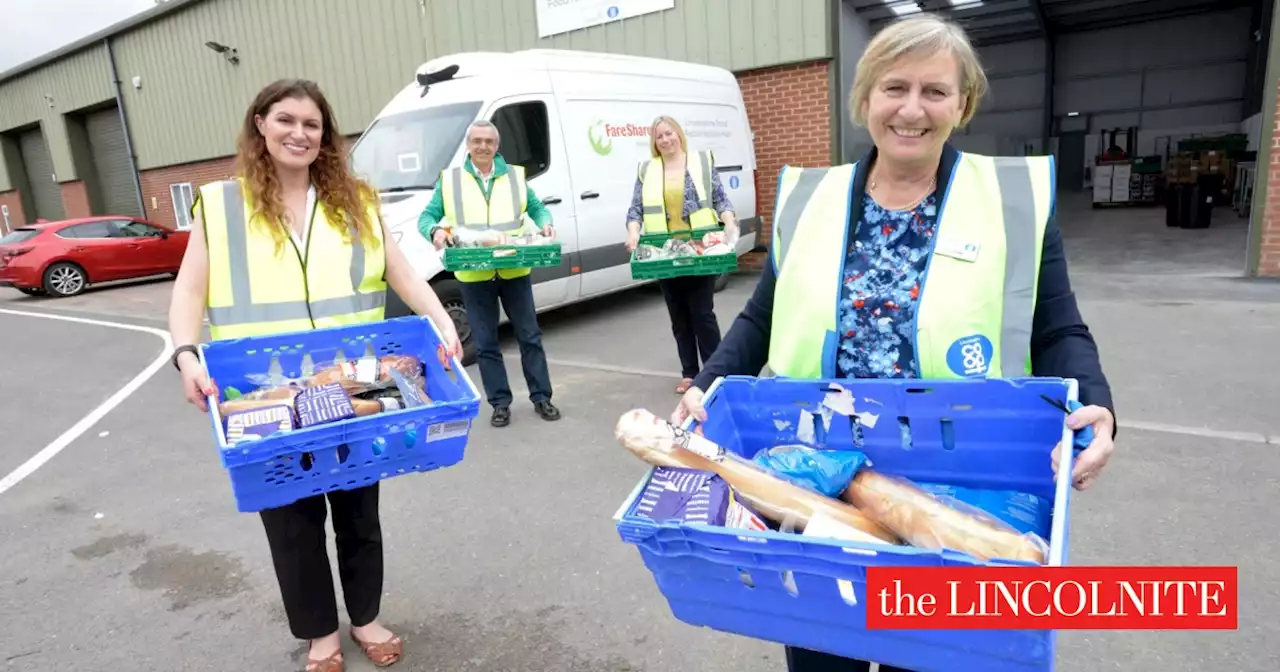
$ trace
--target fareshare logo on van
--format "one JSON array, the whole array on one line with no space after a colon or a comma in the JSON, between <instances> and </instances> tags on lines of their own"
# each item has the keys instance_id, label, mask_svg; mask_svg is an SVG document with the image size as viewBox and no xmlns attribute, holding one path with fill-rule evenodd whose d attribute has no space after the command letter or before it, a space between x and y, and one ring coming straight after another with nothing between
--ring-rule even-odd
<instances>
[{"instance_id":1,"label":"fareshare logo on van","mask_svg":"<svg viewBox=\"0 0 1280 672\"><path fill-rule=\"evenodd\" d=\"M647 138L650 133L649 127L629 123L622 125L610 124L598 119L594 124L588 127L587 132L589 141L594 151L601 156L608 156L612 151L612 139L616 137L634 137Z\"/></svg>"}]
</instances>

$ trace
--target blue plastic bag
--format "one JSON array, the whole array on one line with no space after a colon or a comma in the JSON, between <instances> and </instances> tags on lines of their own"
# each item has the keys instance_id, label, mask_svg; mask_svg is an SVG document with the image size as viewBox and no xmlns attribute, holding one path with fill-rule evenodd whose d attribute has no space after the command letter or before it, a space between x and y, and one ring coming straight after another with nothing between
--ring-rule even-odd
<instances>
[{"instance_id":1,"label":"blue plastic bag","mask_svg":"<svg viewBox=\"0 0 1280 672\"><path fill-rule=\"evenodd\" d=\"M784 445L760 451L752 461L784 479L795 484L834 498L843 493L855 475L868 461L865 454L858 451L817 449L802 445Z\"/></svg>"}]
</instances>

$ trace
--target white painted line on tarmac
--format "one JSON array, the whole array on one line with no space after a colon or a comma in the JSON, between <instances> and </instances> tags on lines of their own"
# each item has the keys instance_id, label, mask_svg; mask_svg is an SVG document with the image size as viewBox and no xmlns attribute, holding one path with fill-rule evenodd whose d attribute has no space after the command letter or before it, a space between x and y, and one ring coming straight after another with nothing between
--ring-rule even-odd
<instances>
[{"instance_id":1,"label":"white painted line on tarmac","mask_svg":"<svg viewBox=\"0 0 1280 672\"><path fill-rule=\"evenodd\" d=\"M639 368L618 366L598 363L556 359L548 358L547 363L562 366L587 369L620 374L673 379L678 380L680 376L667 372ZM514 353L518 358L518 350Z\"/></svg>"},{"instance_id":2,"label":"white painted line on tarmac","mask_svg":"<svg viewBox=\"0 0 1280 672\"><path fill-rule=\"evenodd\" d=\"M107 414L145 384L159 369L167 364L173 352L172 340L167 332L149 327L45 313L0 309L0 314L39 318L107 327L150 334L161 338L164 348L157 358L147 367L113 395L39 452L0 481L0 495L10 489L49 461L76 439L87 431Z\"/></svg>"},{"instance_id":3,"label":"white painted line on tarmac","mask_svg":"<svg viewBox=\"0 0 1280 672\"><path fill-rule=\"evenodd\" d=\"M1268 445L1280 445L1280 436L1270 436L1259 433L1218 430L1209 428L1181 426L1169 424L1128 420L1119 422L1121 431L1126 428L1130 428L1145 431L1157 432L1245 442L1258 443Z\"/></svg>"}]
</instances>

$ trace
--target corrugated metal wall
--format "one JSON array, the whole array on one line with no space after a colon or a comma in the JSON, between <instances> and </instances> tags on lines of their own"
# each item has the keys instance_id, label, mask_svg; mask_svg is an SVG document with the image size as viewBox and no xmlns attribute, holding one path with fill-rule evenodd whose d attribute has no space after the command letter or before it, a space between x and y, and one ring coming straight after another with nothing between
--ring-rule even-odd
<instances>
[{"instance_id":1,"label":"corrugated metal wall","mask_svg":"<svg viewBox=\"0 0 1280 672\"><path fill-rule=\"evenodd\" d=\"M109 79L109 69L104 49L98 45L71 55L0 85L0 133L40 121L48 146L53 170L60 182L77 179L73 164L63 114L112 99L115 95ZM0 187L0 191L12 188L7 179Z\"/></svg>"},{"instance_id":2,"label":"corrugated metal wall","mask_svg":"<svg viewBox=\"0 0 1280 672\"><path fill-rule=\"evenodd\" d=\"M358 133L422 62L438 55L460 51L559 48L644 55L713 64L739 70L825 57L832 51L828 34L828 0L678 0L673 10L539 40L533 0L263 0L206 0L115 38L113 43L140 170L224 156L230 152L246 107L262 85L283 76L315 78L326 89L344 133ZM234 65L204 45L211 41L238 49L239 65ZM142 77L140 91L128 84L134 76Z\"/></svg>"},{"instance_id":3,"label":"corrugated metal wall","mask_svg":"<svg viewBox=\"0 0 1280 672\"><path fill-rule=\"evenodd\" d=\"M59 183L53 180L54 167L46 139L40 130L30 130L18 135L19 149L31 192L28 196L34 208L34 213L28 213L29 220L34 221L39 218L54 220L61 219L64 215L64 210Z\"/></svg>"}]
</instances>

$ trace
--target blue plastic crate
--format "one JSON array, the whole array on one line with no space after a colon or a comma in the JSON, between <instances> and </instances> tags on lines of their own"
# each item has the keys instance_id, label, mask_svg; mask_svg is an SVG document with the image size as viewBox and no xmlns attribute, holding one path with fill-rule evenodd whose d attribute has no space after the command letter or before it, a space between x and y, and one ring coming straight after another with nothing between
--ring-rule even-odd
<instances>
[{"instance_id":1,"label":"blue plastic crate","mask_svg":"<svg viewBox=\"0 0 1280 672\"><path fill-rule=\"evenodd\" d=\"M340 350L348 361L356 361L370 344L375 355L406 354L417 356L424 364L427 394L433 402L427 406L387 412L285 432L229 446L216 400L209 400L209 411L222 465L228 470L238 509L246 513L284 505L312 495L358 487L403 474L428 471L457 464L463 457L473 419L479 414L480 394L456 358L447 371L436 356L442 337L428 318L412 316L367 324L269 336L222 340L201 345L200 356L220 391L232 386L246 393L258 387L248 377L265 375L277 356L285 378L298 376L308 353L317 370L331 364Z\"/></svg>"},{"instance_id":2,"label":"blue plastic crate","mask_svg":"<svg viewBox=\"0 0 1280 672\"><path fill-rule=\"evenodd\" d=\"M924 566L1027 565L1017 561L985 563L965 553L877 545L673 522L661 523L633 514L652 472L651 468L614 517L621 539L635 545L678 620L748 637L926 672L1049 672L1054 669L1055 631L932 630L867 630L866 625L865 569L871 566ZM796 442L803 411L816 412L833 382L854 394L857 411L878 415L874 427L861 425L858 445L847 419L835 415L824 438L828 449L861 449L879 471L929 483L1030 492L1054 502L1048 565L1061 567L1067 561L1069 477L1055 484L1049 455L1058 441L1071 442L1064 413L1041 398L1041 394L1063 402L1077 398L1077 382L1055 378L937 381L879 380L817 381L732 377L719 380L707 393L704 436L748 459L764 448ZM1058 466L1061 473L1070 474L1073 450L1062 450Z\"/></svg>"}]
</instances>

